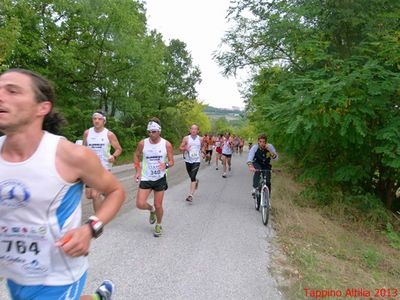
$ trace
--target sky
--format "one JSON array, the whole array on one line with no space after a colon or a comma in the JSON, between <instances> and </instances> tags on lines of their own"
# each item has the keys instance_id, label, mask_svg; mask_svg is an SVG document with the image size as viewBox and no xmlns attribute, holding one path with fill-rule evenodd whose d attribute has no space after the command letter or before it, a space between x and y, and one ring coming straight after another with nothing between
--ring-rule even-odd
<instances>
[{"instance_id":1,"label":"sky","mask_svg":"<svg viewBox=\"0 0 400 300\"><path fill-rule=\"evenodd\" d=\"M234 106L244 108L244 104L239 92L238 85L239 81L232 77L226 78L221 74L222 70L212 58L212 53L219 48L220 43L225 31L229 28L226 18L230 0L146 0L147 20L149 29L155 29L162 34L164 40L167 44L171 39L178 39L186 43L187 49L191 55L193 60L193 64L199 66L201 73L202 83L197 86L198 96L198 100L215 107L222 108L231 108Z\"/></svg>"}]
</instances>

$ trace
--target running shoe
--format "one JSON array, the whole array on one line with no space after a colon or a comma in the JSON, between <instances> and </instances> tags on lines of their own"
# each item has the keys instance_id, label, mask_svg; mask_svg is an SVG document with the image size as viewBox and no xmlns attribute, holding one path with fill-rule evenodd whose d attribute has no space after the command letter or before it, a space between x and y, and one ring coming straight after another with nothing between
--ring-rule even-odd
<instances>
[{"instance_id":1,"label":"running shoe","mask_svg":"<svg viewBox=\"0 0 400 300\"><path fill-rule=\"evenodd\" d=\"M195 188L197 191L199 184L199 179L196 180Z\"/></svg>"},{"instance_id":2,"label":"running shoe","mask_svg":"<svg viewBox=\"0 0 400 300\"><path fill-rule=\"evenodd\" d=\"M251 194L254 199L255 197L256 189L254 188L253 187Z\"/></svg>"},{"instance_id":3,"label":"running shoe","mask_svg":"<svg viewBox=\"0 0 400 300\"><path fill-rule=\"evenodd\" d=\"M162 234L162 226L159 224L157 224L155 225L154 234L153 233L154 237L160 237Z\"/></svg>"},{"instance_id":4,"label":"running shoe","mask_svg":"<svg viewBox=\"0 0 400 300\"><path fill-rule=\"evenodd\" d=\"M185 200L189 202L192 202L193 200L193 198L190 194Z\"/></svg>"},{"instance_id":5,"label":"running shoe","mask_svg":"<svg viewBox=\"0 0 400 300\"><path fill-rule=\"evenodd\" d=\"M115 289L115 286L113 282L109 280L104 280L101 285L97 288L96 293L100 296L102 300L110 300L112 299L112 295Z\"/></svg>"},{"instance_id":6,"label":"running shoe","mask_svg":"<svg viewBox=\"0 0 400 300\"><path fill-rule=\"evenodd\" d=\"M150 215L149 220L150 224L154 224L156 221L156 216L155 212L150 212Z\"/></svg>"},{"instance_id":7,"label":"running shoe","mask_svg":"<svg viewBox=\"0 0 400 300\"><path fill-rule=\"evenodd\" d=\"M216 170L218 170L218 167L216 167Z\"/></svg>"},{"instance_id":8,"label":"running shoe","mask_svg":"<svg viewBox=\"0 0 400 300\"><path fill-rule=\"evenodd\" d=\"M223 178L227 178L227 177L226 173L223 173L222 176Z\"/></svg>"}]
</instances>

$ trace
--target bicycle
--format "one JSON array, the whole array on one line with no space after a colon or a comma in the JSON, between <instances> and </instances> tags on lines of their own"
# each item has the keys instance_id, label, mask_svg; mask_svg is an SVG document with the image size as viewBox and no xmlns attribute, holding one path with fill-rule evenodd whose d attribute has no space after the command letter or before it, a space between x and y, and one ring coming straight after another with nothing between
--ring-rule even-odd
<instances>
[{"instance_id":1,"label":"bicycle","mask_svg":"<svg viewBox=\"0 0 400 300\"><path fill-rule=\"evenodd\" d=\"M261 206L261 211L262 221L264 225L268 224L270 208L270 194L269 189L267 185L267 181L266 176L267 172L271 173L271 170L262 170L256 169L256 172L261 172L260 180L257 188L253 197L255 202L255 208L258 212Z\"/></svg>"}]
</instances>

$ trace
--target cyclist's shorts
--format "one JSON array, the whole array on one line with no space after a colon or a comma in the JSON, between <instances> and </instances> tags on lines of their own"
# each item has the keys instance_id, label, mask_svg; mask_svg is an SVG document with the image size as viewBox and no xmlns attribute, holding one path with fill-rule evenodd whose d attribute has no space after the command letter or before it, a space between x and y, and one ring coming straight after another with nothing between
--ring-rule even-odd
<instances>
[{"instance_id":1,"label":"cyclist's shorts","mask_svg":"<svg viewBox=\"0 0 400 300\"><path fill-rule=\"evenodd\" d=\"M80 297L84 287L87 276L87 272L85 272L80 279L73 283L68 285L53 286L43 285L20 285L11 280L7 280L7 282L11 297L11 299L16 300L22 300L26 299L33 300L78 300Z\"/></svg>"},{"instance_id":2,"label":"cyclist's shorts","mask_svg":"<svg viewBox=\"0 0 400 300\"><path fill-rule=\"evenodd\" d=\"M168 189L168 185L167 183L166 176L163 176L163 177L155 181L140 181L139 188L142 189L151 189L155 191L164 191Z\"/></svg>"}]
</instances>

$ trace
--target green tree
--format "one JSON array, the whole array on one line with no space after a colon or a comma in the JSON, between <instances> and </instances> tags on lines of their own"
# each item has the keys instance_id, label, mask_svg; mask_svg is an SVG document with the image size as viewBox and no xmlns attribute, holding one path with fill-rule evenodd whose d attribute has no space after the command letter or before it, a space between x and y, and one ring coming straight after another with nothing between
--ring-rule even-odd
<instances>
[{"instance_id":1,"label":"green tree","mask_svg":"<svg viewBox=\"0 0 400 300\"><path fill-rule=\"evenodd\" d=\"M303 165L307 176L317 179L318 184L326 186L338 186L350 193L376 193L389 209L393 207L394 195L399 183L400 168L399 113L399 63L400 57L399 28L400 2L392 0L319 1L315 0L267 1L236 1L230 12L231 18L235 20L237 26L226 34L224 41L230 50L216 54L216 58L224 68L226 74L233 74L239 68L251 65L256 71L248 100L248 108L251 119L258 129L268 124L274 137L285 145L287 150Z\"/></svg>"},{"instance_id":2,"label":"green tree","mask_svg":"<svg viewBox=\"0 0 400 300\"><path fill-rule=\"evenodd\" d=\"M188 51L184 42L176 39L172 39L167 47L165 60L166 64L166 86L168 98L172 100L174 104L185 99L195 100L197 96L197 92L195 88L196 84L201 83L201 73L199 67L193 65L192 59Z\"/></svg>"},{"instance_id":3,"label":"green tree","mask_svg":"<svg viewBox=\"0 0 400 300\"><path fill-rule=\"evenodd\" d=\"M212 132L213 132L217 134L224 134L228 132L233 132L233 129L226 118L224 117L220 117L213 122L212 127Z\"/></svg>"},{"instance_id":4,"label":"green tree","mask_svg":"<svg viewBox=\"0 0 400 300\"><path fill-rule=\"evenodd\" d=\"M180 111L186 126L186 131L188 131L191 125L195 124L198 125L202 134L211 132L211 123L207 115L203 111L204 105L196 101L192 100L187 100L179 103L177 106Z\"/></svg>"},{"instance_id":5,"label":"green tree","mask_svg":"<svg viewBox=\"0 0 400 300\"><path fill-rule=\"evenodd\" d=\"M160 33L147 30L144 4L138 1L126 0L115 2L104 0L63 1L31 0L16 1L5 0L0 3L0 69L19 67L30 69L43 74L54 81L57 91L57 107L67 118L69 125L64 130L64 134L72 141L81 137L84 129L91 125L91 115L94 109L103 109L108 115L108 126L117 133L125 150L131 151L137 140L136 136L141 137L146 133L144 125L150 117L165 114L163 118L166 123L174 120L174 116L171 112L180 101L196 98L195 86L200 80L199 67L193 66L191 56L184 43L177 40L172 40L169 46L165 44ZM174 136L177 128L173 128L170 133L168 128L164 133Z\"/></svg>"}]
</instances>

